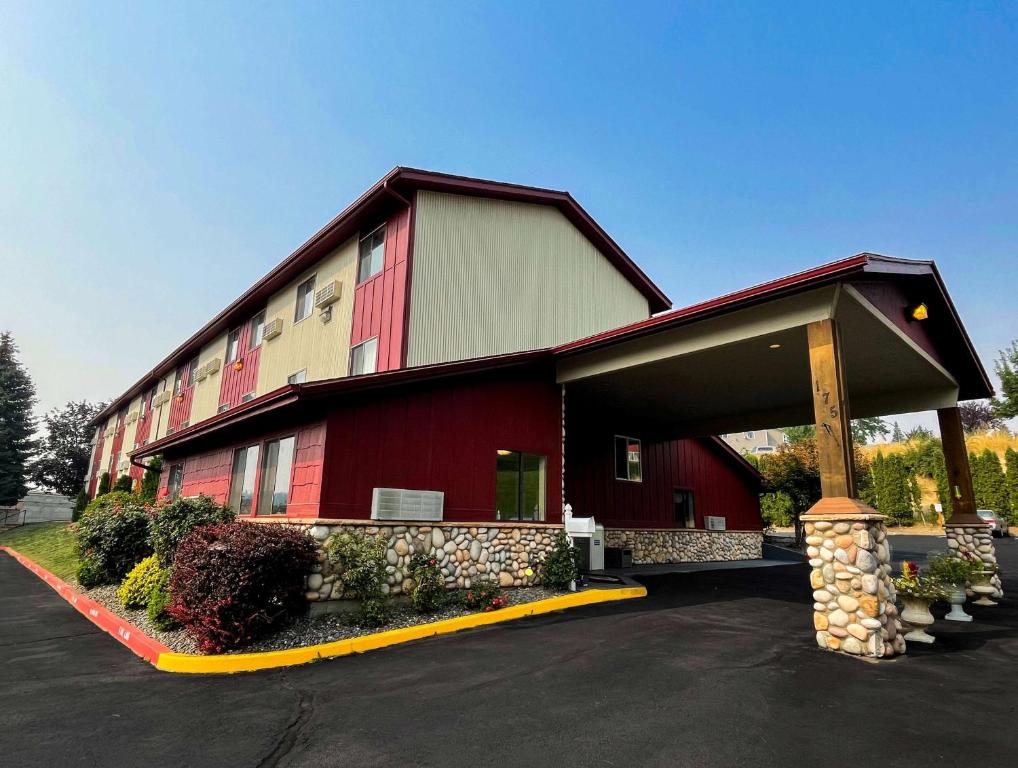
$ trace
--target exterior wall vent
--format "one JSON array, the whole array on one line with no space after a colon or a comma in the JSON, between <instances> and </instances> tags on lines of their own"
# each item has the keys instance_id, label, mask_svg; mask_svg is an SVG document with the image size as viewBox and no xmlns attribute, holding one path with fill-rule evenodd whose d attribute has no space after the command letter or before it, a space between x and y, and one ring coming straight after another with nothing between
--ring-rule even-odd
<instances>
[{"instance_id":1,"label":"exterior wall vent","mask_svg":"<svg viewBox=\"0 0 1018 768\"><path fill-rule=\"evenodd\" d=\"M132 411L127 414L125 420L125 424L129 424L133 423L138 420L139 415L139 411Z\"/></svg>"},{"instance_id":2,"label":"exterior wall vent","mask_svg":"<svg viewBox=\"0 0 1018 768\"><path fill-rule=\"evenodd\" d=\"M326 284L315 293L315 308L323 308L328 306L340 299L341 295L342 283L336 279Z\"/></svg>"},{"instance_id":3,"label":"exterior wall vent","mask_svg":"<svg viewBox=\"0 0 1018 768\"><path fill-rule=\"evenodd\" d=\"M208 361L204 367L208 375L212 375L219 371L221 364L221 359L217 357Z\"/></svg>"},{"instance_id":4,"label":"exterior wall vent","mask_svg":"<svg viewBox=\"0 0 1018 768\"><path fill-rule=\"evenodd\" d=\"M444 500L444 492L385 488L373 488L371 518L375 520L425 521L439 522L443 520Z\"/></svg>"},{"instance_id":5,"label":"exterior wall vent","mask_svg":"<svg viewBox=\"0 0 1018 768\"><path fill-rule=\"evenodd\" d=\"M195 372L195 377L197 381L202 381L206 379L208 375L208 368L206 364L197 368Z\"/></svg>"},{"instance_id":6,"label":"exterior wall vent","mask_svg":"<svg viewBox=\"0 0 1018 768\"><path fill-rule=\"evenodd\" d=\"M119 462L117 466L118 470L122 471L126 471L130 469L130 464L129 460L125 459Z\"/></svg>"},{"instance_id":7,"label":"exterior wall vent","mask_svg":"<svg viewBox=\"0 0 1018 768\"><path fill-rule=\"evenodd\" d=\"M168 390L164 390L156 395L153 399L153 405L158 407L166 403L170 398L170 393Z\"/></svg>"},{"instance_id":8,"label":"exterior wall vent","mask_svg":"<svg viewBox=\"0 0 1018 768\"><path fill-rule=\"evenodd\" d=\"M115 433L115 427L113 426L108 426L104 433L105 437L112 437Z\"/></svg>"},{"instance_id":9,"label":"exterior wall vent","mask_svg":"<svg viewBox=\"0 0 1018 768\"><path fill-rule=\"evenodd\" d=\"M281 334L283 327L283 322L281 318L276 318L265 324L263 331L263 340L269 340L277 337Z\"/></svg>"},{"instance_id":10,"label":"exterior wall vent","mask_svg":"<svg viewBox=\"0 0 1018 768\"><path fill-rule=\"evenodd\" d=\"M713 530L722 531L726 530L726 517L722 516L704 516L705 525L707 530Z\"/></svg>"}]
</instances>

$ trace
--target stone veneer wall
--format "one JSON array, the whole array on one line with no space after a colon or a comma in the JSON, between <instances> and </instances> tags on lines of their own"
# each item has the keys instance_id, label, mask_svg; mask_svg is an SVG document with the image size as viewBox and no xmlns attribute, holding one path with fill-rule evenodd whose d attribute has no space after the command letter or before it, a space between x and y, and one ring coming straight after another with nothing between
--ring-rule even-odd
<instances>
[{"instance_id":1,"label":"stone veneer wall","mask_svg":"<svg viewBox=\"0 0 1018 768\"><path fill-rule=\"evenodd\" d=\"M377 521L345 521L337 523L321 521L316 524L302 524L319 546L318 561L308 576L306 598L313 603L341 599L341 586L325 554L324 545L331 534L344 530L357 529L366 535L384 537L388 543L386 554L388 582L383 589L391 596L405 594L414 585L408 573L409 562L415 552L429 553L436 558L449 589L464 588L485 580L498 581L502 587L530 586L536 582L536 575L526 576L526 569L543 558L552 546L554 534L563 526L509 523L485 524L457 523L396 524Z\"/></svg>"},{"instance_id":2,"label":"stone veneer wall","mask_svg":"<svg viewBox=\"0 0 1018 768\"><path fill-rule=\"evenodd\" d=\"M886 539L886 529L882 517L870 516L862 519L809 519L804 517L807 551L812 569L810 580L813 591L813 616L817 642L821 648L874 657L882 657L905 652L905 644L897 614L895 589L891 580L890 554Z\"/></svg>"},{"instance_id":3,"label":"stone veneer wall","mask_svg":"<svg viewBox=\"0 0 1018 768\"><path fill-rule=\"evenodd\" d=\"M689 529L605 529L605 547L628 548L632 550L634 564L646 564L740 560L762 558L763 533L758 531L713 531Z\"/></svg>"},{"instance_id":4,"label":"stone veneer wall","mask_svg":"<svg viewBox=\"0 0 1018 768\"><path fill-rule=\"evenodd\" d=\"M997 562L992 534L988 525L952 525L948 523L945 527L947 545L952 552L966 553L973 555L989 565L995 566ZM991 583L996 589L994 597L1003 597L1002 583L999 574L995 574L991 579Z\"/></svg>"}]
</instances>

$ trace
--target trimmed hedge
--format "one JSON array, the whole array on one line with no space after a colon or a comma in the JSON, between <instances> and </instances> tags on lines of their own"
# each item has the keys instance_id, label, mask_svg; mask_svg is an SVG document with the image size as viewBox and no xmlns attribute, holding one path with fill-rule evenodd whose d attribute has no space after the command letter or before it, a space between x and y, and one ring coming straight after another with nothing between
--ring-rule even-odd
<instances>
[{"instance_id":1,"label":"trimmed hedge","mask_svg":"<svg viewBox=\"0 0 1018 768\"><path fill-rule=\"evenodd\" d=\"M150 525L151 521L151 509L135 497L124 493L110 493L91 502L74 528L79 559L78 582L86 589L104 584L118 584L139 561L152 554Z\"/></svg>"},{"instance_id":2,"label":"trimmed hedge","mask_svg":"<svg viewBox=\"0 0 1018 768\"><path fill-rule=\"evenodd\" d=\"M175 553L181 541L195 528L205 525L234 522L235 512L227 507L219 505L210 497L203 495L191 498L179 498L156 508L152 526L153 549L162 567L168 567L172 564Z\"/></svg>"},{"instance_id":3,"label":"trimmed hedge","mask_svg":"<svg viewBox=\"0 0 1018 768\"><path fill-rule=\"evenodd\" d=\"M181 541L174 557L169 586L171 602L167 612L184 626L203 652L216 653L248 643L306 610L305 579L316 559L315 543L305 532L295 527L235 522L198 527Z\"/></svg>"},{"instance_id":4,"label":"trimmed hedge","mask_svg":"<svg viewBox=\"0 0 1018 768\"><path fill-rule=\"evenodd\" d=\"M179 624L167 611L171 602L169 590L170 569L165 568L160 570L158 578L155 586L150 594L146 608L146 612L149 619L156 628L163 631L170 631L178 628Z\"/></svg>"},{"instance_id":5,"label":"trimmed hedge","mask_svg":"<svg viewBox=\"0 0 1018 768\"><path fill-rule=\"evenodd\" d=\"M158 560L152 555L141 560L128 574L117 591L118 597L121 603L125 608L134 609L145 607L153 590L157 586L161 572Z\"/></svg>"}]
</instances>

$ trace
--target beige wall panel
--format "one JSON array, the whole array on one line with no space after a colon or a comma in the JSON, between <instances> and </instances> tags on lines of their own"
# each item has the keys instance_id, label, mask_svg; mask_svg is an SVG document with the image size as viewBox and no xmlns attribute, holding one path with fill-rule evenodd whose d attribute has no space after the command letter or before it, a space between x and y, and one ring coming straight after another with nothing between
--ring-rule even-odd
<instances>
[{"instance_id":1,"label":"beige wall panel","mask_svg":"<svg viewBox=\"0 0 1018 768\"><path fill-rule=\"evenodd\" d=\"M278 317L284 322L281 335L273 339L263 341L260 356L256 394L261 395L285 385L289 376L306 368L308 381L338 377L347 375L356 270L358 240L355 236L268 300L266 316L267 323ZM295 324L294 319L297 286L314 273L316 277L316 289L335 279L342 283L341 298L332 305L332 320L324 324L319 318L319 310L315 309L310 316Z\"/></svg>"},{"instance_id":2,"label":"beige wall panel","mask_svg":"<svg viewBox=\"0 0 1018 768\"><path fill-rule=\"evenodd\" d=\"M417 196L411 295L408 365L419 365L540 348L566 342L649 317L648 300L554 207L422 191Z\"/></svg>"},{"instance_id":3,"label":"beige wall panel","mask_svg":"<svg viewBox=\"0 0 1018 768\"><path fill-rule=\"evenodd\" d=\"M215 358L219 358L220 364L219 370L200 381L196 382L192 398L189 424L193 425L216 414L218 408L222 375L222 370L225 365L226 345L227 334L223 333L211 343L203 347L198 357L198 364L199 368Z\"/></svg>"},{"instance_id":4,"label":"beige wall panel","mask_svg":"<svg viewBox=\"0 0 1018 768\"><path fill-rule=\"evenodd\" d=\"M129 424L126 423L120 456L116 457L115 465L125 458L134 447L136 436L138 422L136 420ZM131 400L126 413L137 412L140 407L141 399L140 395Z\"/></svg>"},{"instance_id":5,"label":"beige wall panel","mask_svg":"<svg viewBox=\"0 0 1018 768\"><path fill-rule=\"evenodd\" d=\"M151 429L149 438L149 442L153 442L157 439L164 437L166 433L166 429L168 421L170 408L170 403L168 402L155 408L155 420ZM157 393L160 393L172 387L172 374L171 376L162 378L157 385Z\"/></svg>"},{"instance_id":6,"label":"beige wall panel","mask_svg":"<svg viewBox=\"0 0 1018 768\"><path fill-rule=\"evenodd\" d=\"M108 471L109 463L114 438L110 435L103 438L103 449L100 458L98 477L104 472ZM116 413L108 418L106 423L103 427L104 431L109 427L116 424Z\"/></svg>"}]
</instances>

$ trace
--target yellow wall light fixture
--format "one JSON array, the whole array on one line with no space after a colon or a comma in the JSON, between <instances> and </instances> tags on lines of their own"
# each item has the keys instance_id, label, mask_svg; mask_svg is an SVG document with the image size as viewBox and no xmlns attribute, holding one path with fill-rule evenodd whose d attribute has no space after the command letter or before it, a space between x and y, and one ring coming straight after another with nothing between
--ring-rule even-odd
<instances>
[{"instance_id":1,"label":"yellow wall light fixture","mask_svg":"<svg viewBox=\"0 0 1018 768\"><path fill-rule=\"evenodd\" d=\"M909 309L909 315L912 320L923 321L927 319L929 315L928 307L925 303L921 303Z\"/></svg>"}]
</instances>

